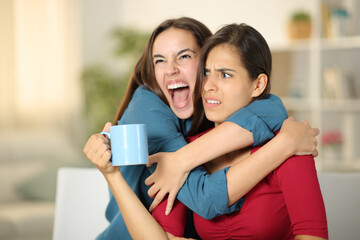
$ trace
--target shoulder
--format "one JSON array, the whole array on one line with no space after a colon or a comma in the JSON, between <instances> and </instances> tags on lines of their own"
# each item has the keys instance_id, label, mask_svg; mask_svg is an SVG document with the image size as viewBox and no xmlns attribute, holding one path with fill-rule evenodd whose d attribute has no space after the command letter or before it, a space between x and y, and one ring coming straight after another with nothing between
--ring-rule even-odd
<instances>
[{"instance_id":1,"label":"shoulder","mask_svg":"<svg viewBox=\"0 0 360 240\"><path fill-rule=\"evenodd\" d=\"M311 155L293 155L287 159L277 168L272 172L276 175L286 175L290 174L295 175L299 175L304 174L302 175L311 174L316 174L316 169L314 157ZM251 153L252 154L261 148L263 146L259 146L252 148Z\"/></svg>"},{"instance_id":2,"label":"shoulder","mask_svg":"<svg viewBox=\"0 0 360 240\"><path fill-rule=\"evenodd\" d=\"M173 119L177 119L175 114L171 111L170 107L163 102L157 95L149 90L144 86L139 86L135 91L129 104L120 122L123 124L133 123L139 121L146 121L138 123L144 123L155 122L159 119L169 119L167 118Z\"/></svg>"},{"instance_id":3,"label":"shoulder","mask_svg":"<svg viewBox=\"0 0 360 240\"><path fill-rule=\"evenodd\" d=\"M253 103L248 106L248 108L255 112L259 112L261 113L263 112L268 113L266 112L271 112L279 114L282 114L287 116L287 112L285 107L280 97L277 96L273 94L269 94L268 97L263 99L254 101ZM258 109L259 107L261 111L261 112Z\"/></svg>"},{"instance_id":4,"label":"shoulder","mask_svg":"<svg viewBox=\"0 0 360 240\"><path fill-rule=\"evenodd\" d=\"M304 155L300 156L294 155L289 158L282 164L278 168L273 171L273 175L280 186L285 187L287 186L287 189L292 192L291 189L295 187L299 188L311 188L315 186L314 184L318 182L317 177L317 173L314 159L312 155Z\"/></svg>"},{"instance_id":5,"label":"shoulder","mask_svg":"<svg viewBox=\"0 0 360 240\"><path fill-rule=\"evenodd\" d=\"M167 106L155 93L147 89L146 86L142 85L135 90L130 103L135 103L139 102L142 103L155 104L153 103L165 106Z\"/></svg>"},{"instance_id":6,"label":"shoulder","mask_svg":"<svg viewBox=\"0 0 360 240\"><path fill-rule=\"evenodd\" d=\"M280 170L285 169L285 171L288 170L293 169L299 171L307 169L314 169L315 171L315 163L314 159L312 155L294 155L290 157L277 169Z\"/></svg>"}]
</instances>

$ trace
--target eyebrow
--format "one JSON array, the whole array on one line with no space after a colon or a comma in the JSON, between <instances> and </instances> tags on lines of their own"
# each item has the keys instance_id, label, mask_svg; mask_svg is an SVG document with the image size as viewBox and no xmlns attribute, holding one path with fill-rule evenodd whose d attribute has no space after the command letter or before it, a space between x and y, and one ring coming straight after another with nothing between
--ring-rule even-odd
<instances>
[{"instance_id":1,"label":"eyebrow","mask_svg":"<svg viewBox=\"0 0 360 240\"><path fill-rule=\"evenodd\" d=\"M185 48L187 49L183 49L179 51L176 55L177 56L178 56L184 53L185 52L189 51L193 53L195 53L197 52L189 48ZM160 58L164 58L164 56L160 54L156 54L152 57L153 59L158 57Z\"/></svg>"},{"instance_id":2,"label":"eyebrow","mask_svg":"<svg viewBox=\"0 0 360 240\"><path fill-rule=\"evenodd\" d=\"M237 72L235 70L227 68L216 68L215 71L220 72L228 71L229 72ZM205 67L205 70L210 71L208 70L210 69Z\"/></svg>"},{"instance_id":3,"label":"eyebrow","mask_svg":"<svg viewBox=\"0 0 360 240\"><path fill-rule=\"evenodd\" d=\"M217 71L224 72L224 71L237 72L235 70L227 68L218 68L220 69L215 69L215 71Z\"/></svg>"}]
</instances>

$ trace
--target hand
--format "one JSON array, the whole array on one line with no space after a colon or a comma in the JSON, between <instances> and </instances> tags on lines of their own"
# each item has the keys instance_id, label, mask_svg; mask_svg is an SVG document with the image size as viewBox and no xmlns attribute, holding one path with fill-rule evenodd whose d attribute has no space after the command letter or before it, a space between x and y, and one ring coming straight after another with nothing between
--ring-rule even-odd
<instances>
[{"instance_id":1,"label":"hand","mask_svg":"<svg viewBox=\"0 0 360 240\"><path fill-rule=\"evenodd\" d=\"M98 168L103 175L115 173L115 172L119 171L119 167L116 167L112 166L111 158L111 154L110 141L108 138L101 134L93 134L89 139L86 144L83 150L84 153L89 160L91 162ZM112 125L110 122L107 122L104 127L103 131L109 132Z\"/></svg>"},{"instance_id":2,"label":"hand","mask_svg":"<svg viewBox=\"0 0 360 240\"><path fill-rule=\"evenodd\" d=\"M289 117L289 118L285 120L280 130L279 136L284 136L284 142L292 151L294 155L305 155L312 154L314 157L318 156L317 145L317 141L316 136L318 136L320 132L318 128L312 128L307 121L297 122L293 117Z\"/></svg>"},{"instance_id":3,"label":"hand","mask_svg":"<svg viewBox=\"0 0 360 240\"><path fill-rule=\"evenodd\" d=\"M149 163L150 165L156 162L157 166L155 172L145 180L145 185L152 185L147 194L153 199L155 195L155 198L151 205L149 210L152 211L162 201L164 197L168 194L168 201L165 214L168 215L172 208L177 194L180 189L186 180L189 172L182 163L182 159L177 158L176 152L174 153L159 153L149 156Z\"/></svg>"}]
</instances>

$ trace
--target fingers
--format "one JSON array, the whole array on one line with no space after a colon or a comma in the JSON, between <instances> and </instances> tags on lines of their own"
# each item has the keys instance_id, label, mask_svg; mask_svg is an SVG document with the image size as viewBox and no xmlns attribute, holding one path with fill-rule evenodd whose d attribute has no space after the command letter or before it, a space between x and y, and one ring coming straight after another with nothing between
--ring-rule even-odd
<instances>
[{"instance_id":1,"label":"fingers","mask_svg":"<svg viewBox=\"0 0 360 240\"><path fill-rule=\"evenodd\" d=\"M150 175L148 178L145 179L145 184L149 186L154 184L154 176L153 175L155 174Z\"/></svg>"},{"instance_id":2,"label":"fingers","mask_svg":"<svg viewBox=\"0 0 360 240\"><path fill-rule=\"evenodd\" d=\"M289 119L287 120L294 121L295 121L295 118L292 116L291 116L287 118Z\"/></svg>"},{"instance_id":3,"label":"fingers","mask_svg":"<svg viewBox=\"0 0 360 240\"><path fill-rule=\"evenodd\" d=\"M317 157L319 154L318 155L318 151L319 150L315 149L312 154L313 157Z\"/></svg>"},{"instance_id":4,"label":"fingers","mask_svg":"<svg viewBox=\"0 0 360 240\"><path fill-rule=\"evenodd\" d=\"M303 120L300 122L306 125L306 126L310 126L309 122L307 120Z\"/></svg>"},{"instance_id":5,"label":"fingers","mask_svg":"<svg viewBox=\"0 0 360 240\"><path fill-rule=\"evenodd\" d=\"M154 198L155 195L159 192L160 188L160 187L157 186L159 185L154 185L148 190L148 194L150 198Z\"/></svg>"},{"instance_id":6,"label":"fingers","mask_svg":"<svg viewBox=\"0 0 360 240\"><path fill-rule=\"evenodd\" d=\"M112 151L108 150L99 155L99 156L96 161L93 162L94 165L99 169L103 169L103 170L111 166L112 166L111 160L111 152Z\"/></svg>"},{"instance_id":7,"label":"fingers","mask_svg":"<svg viewBox=\"0 0 360 240\"><path fill-rule=\"evenodd\" d=\"M158 161L158 157L157 159L158 154L154 154L154 155L149 156L149 161L148 165L150 165L150 167L153 163L157 163Z\"/></svg>"},{"instance_id":8,"label":"fingers","mask_svg":"<svg viewBox=\"0 0 360 240\"><path fill-rule=\"evenodd\" d=\"M104 127L103 130L103 131L108 132L110 132L110 127L113 125L109 122L107 122Z\"/></svg>"},{"instance_id":9,"label":"fingers","mask_svg":"<svg viewBox=\"0 0 360 240\"><path fill-rule=\"evenodd\" d=\"M96 148L98 145L105 144L109 145L109 140L107 138L100 134L95 134L90 137L83 150L84 153L86 154L92 151L92 150L96 150Z\"/></svg>"},{"instance_id":10,"label":"fingers","mask_svg":"<svg viewBox=\"0 0 360 240\"><path fill-rule=\"evenodd\" d=\"M313 128L315 136L318 136L320 134L320 130L317 128Z\"/></svg>"},{"instance_id":11,"label":"fingers","mask_svg":"<svg viewBox=\"0 0 360 240\"><path fill-rule=\"evenodd\" d=\"M96 134L95 134L91 136L85 145L83 151L86 156L87 154L91 148L91 147L94 143L96 140Z\"/></svg>"},{"instance_id":12,"label":"fingers","mask_svg":"<svg viewBox=\"0 0 360 240\"><path fill-rule=\"evenodd\" d=\"M158 192L149 209L149 211L153 211L161 202L167 194L167 192L165 191L161 191L159 192Z\"/></svg>"},{"instance_id":13,"label":"fingers","mask_svg":"<svg viewBox=\"0 0 360 240\"><path fill-rule=\"evenodd\" d=\"M86 144L83 150L83 151L86 156L91 162L97 166L103 167L108 164L109 161L111 157L111 154L109 140L102 135L100 134L95 134L90 137L90 138Z\"/></svg>"},{"instance_id":14,"label":"fingers","mask_svg":"<svg viewBox=\"0 0 360 240\"><path fill-rule=\"evenodd\" d=\"M169 215L171 211L176 198L176 194L173 194L173 192L171 192L168 197L167 204L166 208L165 215Z\"/></svg>"}]
</instances>

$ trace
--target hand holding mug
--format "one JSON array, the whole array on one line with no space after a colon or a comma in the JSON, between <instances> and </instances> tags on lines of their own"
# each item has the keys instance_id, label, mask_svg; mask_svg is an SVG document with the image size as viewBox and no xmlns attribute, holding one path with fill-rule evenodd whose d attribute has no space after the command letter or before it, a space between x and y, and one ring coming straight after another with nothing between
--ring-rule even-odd
<instances>
[{"instance_id":1,"label":"hand holding mug","mask_svg":"<svg viewBox=\"0 0 360 240\"><path fill-rule=\"evenodd\" d=\"M111 149L111 158L113 167L114 166L139 165L140 164L148 164L148 148L146 128L145 124L127 124L123 125L119 125L111 126L109 131L104 131L100 133L106 135L110 139Z\"/></svg>"},{"instance_id":2,"label":"hand holding mug","mask_svg":"<svg viewBox=\"0 0 360 240\"><path fill-rule=\"evenodd\" d=\"M89 160L91 162L104 174L110 174L120 170L119 169L118 167L113 167L111 161L111 157L110 142L108 138L101 134L93 134L89 139L86 144L83 150L84 153ZM110 122L109 122L105 124L103 131L110 131L110 127L112 126Z\"/></svg>"}]
</instances>

